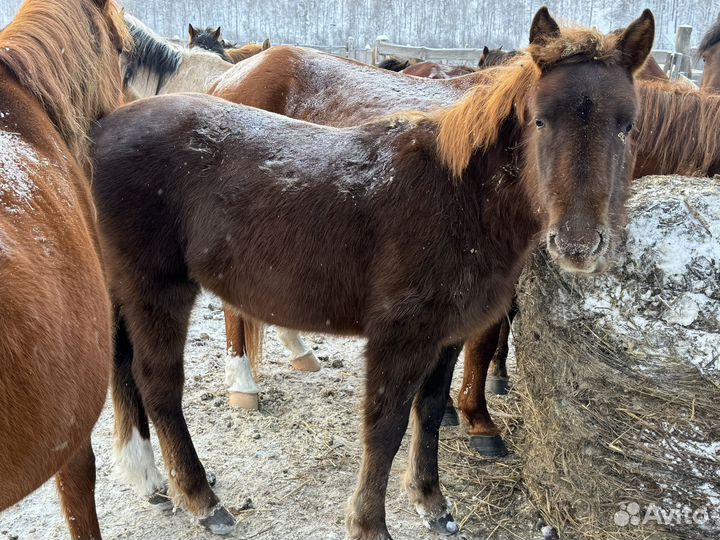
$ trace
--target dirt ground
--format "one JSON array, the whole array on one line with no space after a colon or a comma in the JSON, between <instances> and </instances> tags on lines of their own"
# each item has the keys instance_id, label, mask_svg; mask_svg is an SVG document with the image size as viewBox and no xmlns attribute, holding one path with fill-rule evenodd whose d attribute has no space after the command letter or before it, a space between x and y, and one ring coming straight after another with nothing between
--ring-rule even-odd
<instances>
[{"instance_id":1,"label":"dirt ground","mask_svg":"<svg viewBox=\"0 0 720 540\"><path fill-rule=\"evenodd\" d=\"M195 308L186 350L186 386L184 408L196 448L207 470L217 475L216 492L240 522L232 538L264 540L342 540L344 536L344 507L355 486L361 453L358 412L363 392L362 339L306 335L322 362L323 370L310 374L293 372L273 329L267 330L260 413L229 409L223 379L224 329L219 300L203 294ZM471 539L506 539L539 537L539 523L523 492L520 460L514 453L502 460L481 459L468 447L462 428L443 428L441 435L441 478L446 495L453 501L455 518L462 524L463 537ZM105 539L185 540L214 538L183 512L161 514L115 477L112 465L112 411L108 402L93 435L98 469L97 494L98 514ZM0 516L0 540L52 540L68 538L52 481ZM395 461L388 491L387 522L394 540L429 540L436 537L424 528L400 486L407 459L407 437ZM497 397L492 402L495 421L505 427L505 438L512 451L512 397ZM461 365L455 375L454 393L462 377ZM161 459L157 441L153 438L156 460Z\"/></svg>"}]
</instances>

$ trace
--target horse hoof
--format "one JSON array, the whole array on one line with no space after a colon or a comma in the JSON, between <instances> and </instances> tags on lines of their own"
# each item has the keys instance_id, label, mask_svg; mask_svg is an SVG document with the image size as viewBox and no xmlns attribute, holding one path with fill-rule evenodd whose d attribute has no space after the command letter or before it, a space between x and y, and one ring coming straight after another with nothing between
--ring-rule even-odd
<instances>
[{"instance_id":1,"label":"horse hoof","mask_svg":"<svg viewBox=\"0 0 720 540\"><path fill-rule=\"evenodd\" d=\"M259 405L258 394L254 393L234 392L229 392L229 405L234 408L240 408L248 410L259 410Z\"/></svg>"},{"instance_id":2,"label":"horse hoof","mask_svg":"<svg viewBox=\"0 0 720 540\"><path fill-rule=\"evenodd\" d=\"M470 437L470 446L482 456L491 457L503 457L509 454L503 439L498 435L477 435Z\"/></svg>"},{"instance_id":3,"label":"horse hoof","mask_svg":"<svg viewBox=\"0 0 720 540\"><path fill-rule=\"evenodd\" d=\"M174 509L174 505L167 493L167 488L154 492L148 499L148 502L156 509L162 512L170 511Z\"/></svg>"},{"instance_id":4,"label":"horse hoof","mask_svg":"<svg viewBox=\"0 0 720 540\"><path fill-rule=\"evenodd\" d=\"M451 536L457 534L460 528L458 524L449 512L438 519L426 522L426 526L431 530L442 536Z\"/></svg>"},{"instance_id":5,"label":"horse hoof","mask_svg":"<svg viewBox=\"0 0 720 540\"><path fill-rule=\"evenodd\" d=\"M453 406L448 406L445 410L441 425L449 427L452 426L457 426L460 424L458 415L456 410Z\"/></svg>"},{"instance_id":6,"label":"horse hoof","mask_svg":"<svg viewBox=\"0 0 720 540\"><path fill-rule=\"evenodd\" d=\"M216 484L217 479L215 474L211 472L206 472L206 478L208 483L210 487L214 487Z\"/></svg>"},{"instance_id":7,"label":"horse hoof","mask_svg":"<svg viewBox=\"0 0 720 540\"><path fill-rule=\"evenodd\" d=\"M299 371L306 372L316 372L321 369L321 365L314 353L312 351L291 360L291 364L294 369Z\"/></svg>"},{"instance_id":8,"label":"horse hoof","mask_svg":"<svg viewBox=\"0 0 720 540\"><path fill-rule=\"evenodd\" d=\"M489 377L486 382L486 389L491 392L497 395L504 395L508 394L510 387L508 378L500 377Z\"/></svg>"},{"instance_id":9,"label":"horse hoof","mask_svg":"<svg viewBox=\"0 0 720 540\"><path fill-rule=\"evenodd\" d=\"M220 535L228 535L235 531L236 524L236 520L225 507L219 506L207 517L200 520L200 524L213 534Z\"/></svg>"}]
</instances>

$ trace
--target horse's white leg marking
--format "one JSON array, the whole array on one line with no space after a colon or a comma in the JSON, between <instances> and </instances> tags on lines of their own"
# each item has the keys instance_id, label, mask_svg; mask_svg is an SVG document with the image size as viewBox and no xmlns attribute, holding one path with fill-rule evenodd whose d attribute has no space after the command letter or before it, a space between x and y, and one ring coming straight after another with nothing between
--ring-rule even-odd
<instances>
[{"instance_id":1,"label":"horse's white leg marking","mask_svg":"<svg viewBox=\"0 0 720 540\"><path fill-rule=\"evenodd\" d=\"M137 428L133 428L131 439L122 447L117 440L113 449L115 468L123 479L134 487L144 495L149 497L158 491L164 490L165 482L155 463L153 450L149 439L143 439Z\"/></svg>"},{"instance_id":2,"label":"horse's white leg marking","mask_svg":"<svg viewBox=\"0 0 720 540\"><path fill-rule=\"evenodd\" d=\"M278 327L277 332L279 338L284 345L293 355L291 362L294 368L303 371L318 371L321 366L313 351L306 345L300 337L298 332L296 331Z\"/></svg>"},{"instance_id":3,"label":"horse's white leg marking","mask_svg":"<svg viewBox=\"0 0 720 540\"><path fill-rule=\"evenodd\" d=\"M259 391L254 379L248 357L244 355L239 357L233 350L229 350L225 359L225 382L228 387L230 405L247 409L258 409L258 400L257 395Z\"/></svg>"}]
</instances>

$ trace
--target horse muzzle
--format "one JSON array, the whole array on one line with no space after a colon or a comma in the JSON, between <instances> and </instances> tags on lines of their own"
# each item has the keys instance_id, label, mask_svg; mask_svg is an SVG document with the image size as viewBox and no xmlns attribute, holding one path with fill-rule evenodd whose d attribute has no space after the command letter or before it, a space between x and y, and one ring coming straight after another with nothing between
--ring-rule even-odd
<instances>
[{"instance_id":1,"label":"horse muzzle","mask_svg":"<svg viewBox=\"0 0 720 540\"><path fill-rule=\"evenodd\" d=\"M580 231L569 230L563 227L550 230L547 236L547 249L553 258L563 270L570 273L583 275L600 273L607 268L606 257L608 250L608 242L609 234L607 230L598 228Z\"/></svg>"}]
</instances>

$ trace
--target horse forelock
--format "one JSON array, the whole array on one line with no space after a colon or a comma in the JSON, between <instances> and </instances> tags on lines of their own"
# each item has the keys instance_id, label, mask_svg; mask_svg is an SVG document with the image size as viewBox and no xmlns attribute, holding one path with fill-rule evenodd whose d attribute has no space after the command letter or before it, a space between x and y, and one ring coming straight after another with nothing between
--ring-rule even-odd
<instances>
[{"instance_id":1,"label":"horse forelock","mask_svg":"<svg viewBox=\"0 0 720 540\"><path fill-rule=\"evenodd\" d=\"M527 105L531 92L541 78L543 72L561 64L587 62L617 63L620 59L617 44L619 37L611 35L604 35L596 30L571 28L563 30L559 36L540 45L532 45L506 64L486 70L489 82L477 86L455 105L434 115L438 125L438 151L441 159L456 178L460 178L467 167L476 149L492 147L498 140L501 128L506 121L514 116L520 125L524 125Z\"/></svg>"},{"instance_id":2,"label":"horse forelock","mask_svg":"<svg viewBox=\"0 0 720 540\"><path fill-rule=\"evenodd\" d=\"M0 33L0 63L14 75L18 82L37 98L79 162L85 163L88 149L88 133L93 121L113 111L120 104L121 92L119 49L129 46L130 38L115 0L109 0L107 9L101 9L91 0L26 0L13 22Z\"/></svg>"}]
</instances>

